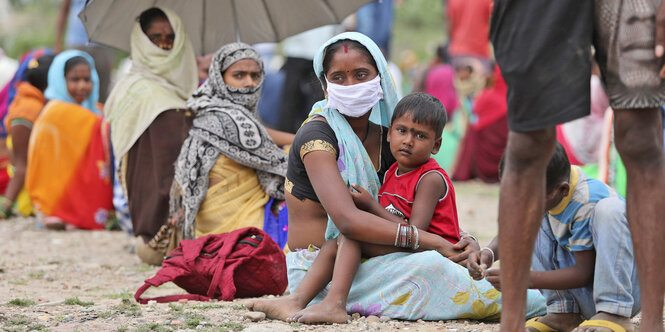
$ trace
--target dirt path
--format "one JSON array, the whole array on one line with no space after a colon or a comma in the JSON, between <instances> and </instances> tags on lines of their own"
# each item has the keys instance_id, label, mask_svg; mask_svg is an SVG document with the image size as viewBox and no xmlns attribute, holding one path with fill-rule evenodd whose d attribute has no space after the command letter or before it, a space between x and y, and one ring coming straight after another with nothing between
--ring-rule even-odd
<instances>
[{"instance_id":1,"label":"dirt path","mask_svg":"<svg viewBox=\"0 0 665 332\"><path fill-rule=\"evenodd\" d=\"M348 325L310 326L272 321L252 322L244 316L249 312L237 302L194 302L171 304L137 305L132 296L144 280L153 276L157 268L143 264L129 251L131 238L123 232L49 231L41 228L33 218L17 218L0 223L0 327L6 331L48 330L53 331L160 331L183 330L230 331L306 331L310 330L345 331L367 330L440 331L498 331L498 324L470 321L410 322L398 321L374 322L365 318L356 318ZM458 207L462 228L478 236L482 245L487 244L496 232L498 186L475 183L456 184ZM174 285L168 284L148 295L170 294L183 292Z\"/></svg>"}]
</instances>

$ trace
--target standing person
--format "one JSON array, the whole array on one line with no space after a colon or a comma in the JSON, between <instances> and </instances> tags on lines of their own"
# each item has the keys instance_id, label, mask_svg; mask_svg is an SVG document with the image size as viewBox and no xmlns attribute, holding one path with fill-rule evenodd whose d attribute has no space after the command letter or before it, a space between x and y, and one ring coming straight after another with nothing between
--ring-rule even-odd
<instances>
[{"instance_id":1,"label":"standing person","mask_svg":"<svg viewBox=\"0 0 665 332\"><path fill-rule=\"evenodd\" d=\"M386 59L390 53L390 43L392 35L394 15L394 9L393 0L379 0L367 4L356 11L356 31L365 35L372 39L382 51ZM398 88L401 86L398 84Z\"/></svg>"},{"instance_id":2,"label":"standing person","mask_svg":"<svg viewBox=\"0 0 665 332\"><path fill-rule=\"evenodd\" d=\"M170 190L174 174L174 163L191 126L192 117L186 106L186 101L196 89L198 81L195 54L179 17L171 9L154 7L142 12L131 33L131 50L132 66L130 71L114 88L106 105L105 114L111 125L111 138L114 155L118 163L118 175L129 203L129 209L136 241L137 255L147 263L159 265L163 256L147 244L168 220Z\"/></svg>"},{"instance_id":3,"label":"standing person","mask_svg":"<svg viewBox=\"0 0 665 332\"><path fill-rule=\"evenodd\" d=\"M92 57L83 51L69 50L56 55L48 71L48 85L43 95L49 100L35 122L29 140L25 188L42 220L48 228L61 229L72 226L85 229L103 229L112 208L112 188L110 174L110 152L108 148L108 124L104 122L99 111L98 96L99 83Z\"/></svg>"},{"instance_id":4,"label":"standing person","mask_svg":"<svg viewBox=\"0 0 665 332\"><path fill-rule=\"evenodd\" d=\"M284 179L287 167L287 156L279 146L291 144L294 135L265 128L257 119L257 108L261 89L264 78L263 63L257 52L249 45L242 43L231 43L220 48L215 54L210 67L208 79L186 103L195 116L193 126L183 145L175 165L175 175L171 195L170 209L175 222L186 240L212 234L226 233L245 227L264 229L265 214L272 213L270 208L266 209L266 205L272 202L271 198L284 201ZM278 234L269 234L278 242ZM169 247L175 247L178 243L169 243Z\"/></svg>"},{"instance_id":5,"label":"standing person","mask_svg":"<svg viewBox=\"0 0 665 332\"><path fill-rule=\"evenodd\" d=\"M483 75L488 75L492 69L492 62L489 39L489 26L493 0L447 0L445 6L449 37L449 46L448 51L452 58L452 63L454 67L458 68L462 66L466 63L468 58L479 60L482 63L484 71Z\"/></svg>"},{"instance_id":6,"label":"standing person","mask_svg":"<svg viewBox=\"0 0 665 332\"><path fill-rule=\"evenodd\" d=\"M499 246L502 258L501 283L503 288L505 313L501 318L501 331L524 331L525 292L531 255L545 202L545 169L555 145L555 126L589 114L591 61L590 44L594 42L597 60L602 72L611 106L615 111L614 129L616 146L627 169L627 217L630 224L642 294L642 331L663 331L663 296L665 289L665 265L661 263L665 250L665 205L661 204L665 196L665 163L662 122L659 106L665 104L665 87L659 59L663 54L665 37L665 8L659 1L639 0L557 1L535 0L496 0L491 27L491 35L496 57L508 86L508 111L510 132L507 146L505 170L501 183L499 206ZM592 318L618 322L621 317L601 312ZM590 331L587 326L578 331Z\"/></svg>"},{"instance_id":7,"label":"standing person","mask_svg":"<svg viewBox=\"0 0 665 332\"><path fill-rule=\"evenodd\" d=\"M89 0L63 0L58 17L54 49L57 53L63 50L63 35L64 37L64 46L67 48L79 49L89 54L93 57L100 81L99 91L100 91L99 101L104 104L111 90L110 84L113 56L113 50L109 47L89 42L88 35L86 30L81 20L78 16Z\"/></svg>"},{"instance_id":8,"label":"standing person","mask_svg":"<svg viewBox=\"0 0 665 332\"><path fill-rule=\"evenodd\" d=\"M279 109L279 121L276 129L294 134L306 118L309 111L315 102L323 98L323 94L317 85L317 79L312 70L312 61L314 57L316 48L335 34L336 27L331 25L316 28L285 39L282 43L282 50L286 60L281 70L285 76L281 93L282 97Z\"/></svg>"}]
</instances>

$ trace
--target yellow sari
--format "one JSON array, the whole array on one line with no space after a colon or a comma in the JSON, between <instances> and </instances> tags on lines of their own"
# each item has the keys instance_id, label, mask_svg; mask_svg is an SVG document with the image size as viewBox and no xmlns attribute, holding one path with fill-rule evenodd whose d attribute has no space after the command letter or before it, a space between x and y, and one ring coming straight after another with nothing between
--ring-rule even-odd
<instances>
[{"instance_id":1,"label":"yellow sari","mask_svg":"<svg viewBox=\"0 0 665 332\"><path fill-rule=\"evenodd\" d=\"M270 197L264 192L259 183L255 170L240 164L221 154L209 174L211 183L218 182L209 187L198 211L196 218L196 238L207 235L225 233L245 227L263 228L265 204L269 201Z\"/></svg>"}]
</instances>

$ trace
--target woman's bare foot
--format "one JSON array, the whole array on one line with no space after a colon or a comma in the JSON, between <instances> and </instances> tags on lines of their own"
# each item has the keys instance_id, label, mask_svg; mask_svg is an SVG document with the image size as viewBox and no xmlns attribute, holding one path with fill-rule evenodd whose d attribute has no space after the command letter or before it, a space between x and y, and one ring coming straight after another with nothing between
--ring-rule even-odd
<instances>
[{"instance_id":1,"label":"woman's bare foot","mask_svg":"<svg viewBox=\"0 0 665 332\"><path fill-rule=\"evenodd\" d=\"M570 331L579 325L583 320L579 314L575 313L549 313L544 316L539 318L537 321L550 327L558 331ZM527 328L527 331L532 332L537 332L537 330L533 328Z\"/></svg>"},{"instance_id":2,"label":"woman's bare foot","mask_svg":"<svg viewBox=\"0 0 665 332\"><path fill-rule=\"evenodd\" d=\"M611 314L603 312L599 312L588 320L602 320L607 321L618 324L622 327L628 332L633 332L634 328L630 321L630 318ZM612 332L612 330L608 328L596 326L579 326L572 331L574 332Z\"/></svg>"},{"instance_id":3,"label":"woman's bare foot","mask_svg":"<svg viewBox=\"0 0 665 332\"><path fill-rule=\"evenodd\" d=\"M244 301L242 304L246 306L248 310L255 311L264 312L267 318L285 321L291 316L301 310L305 307L297 297L293 295L271 299L260 299Z\"/></svg>"},{"instance_id":4,"label":"woman's bare foot","mask_svg":"<svg viewBox=\"0 0 665 332\"><path fill-rule=\"evenodd\" d=\"M325 301L320 302L295 313L286 320L290 322L311 323L347 323L348 317L345 306L334 302L334 301Z\"/></svg>"}]
</instances>

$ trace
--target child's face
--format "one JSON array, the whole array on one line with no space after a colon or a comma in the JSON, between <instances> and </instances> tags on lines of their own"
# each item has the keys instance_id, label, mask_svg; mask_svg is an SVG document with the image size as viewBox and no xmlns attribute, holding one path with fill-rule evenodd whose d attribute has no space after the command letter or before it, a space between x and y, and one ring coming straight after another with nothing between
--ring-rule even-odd
<instances>
[{"instance_id":1,"label":"child's face","mask_svg":"<svg viewBox=\"0 0 665 332\"><path fill-rule=\"evenodd\" d=\"M92 83L90 66L82 63L76 65L69 70L65 75L67 89L72 98L79 104L86 100L91 93L93 88L93 83Z\"/></svg>"},{"instance_id":2,"label":"child's face","mask_svg":"<svg viewBox=\"0 0 665 332\"><path fill-rule=\"evenodd\" d=\"M550 192L546 194L545 203L545 211L546 213L550 210L554 208L568 195L570 188L568 182L561 182Z\"/></svg>"},{"instance_id":3,"label":"child's face","mask_svg":"<svg viewBox=\"0 0 665 332\"><path fill-rule=\"evenodd\" d=\"M430 125L414 122L411 114L408 113L392 121L387 138L390 145L391 152L397 161L400 174L408 172L427 162L432 154L438 153L441 143L441 137L437 138L434 130Z\"/></svg>"}]
</instances>

